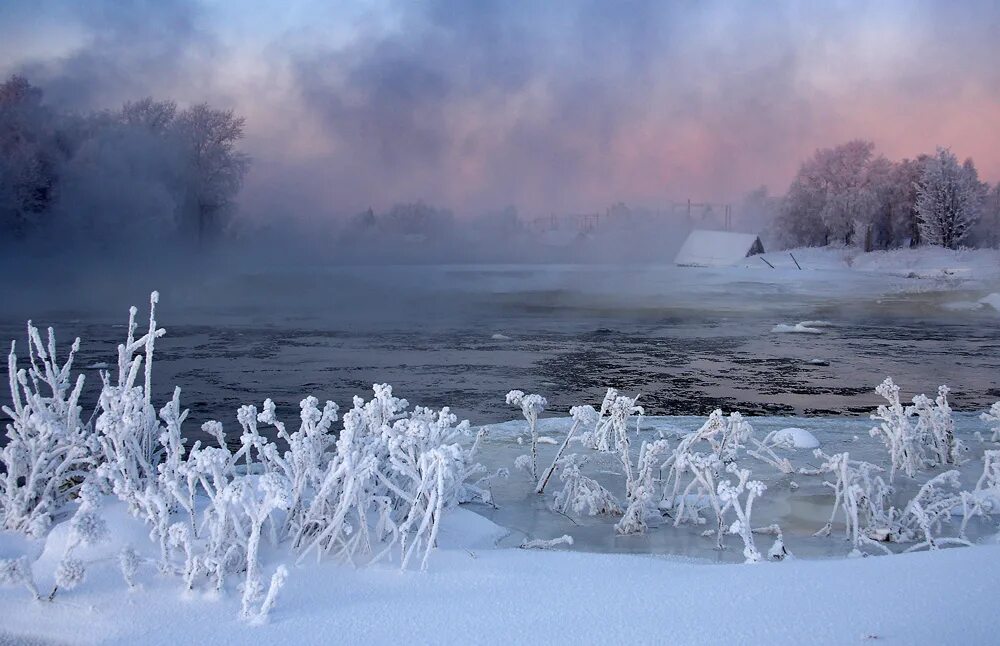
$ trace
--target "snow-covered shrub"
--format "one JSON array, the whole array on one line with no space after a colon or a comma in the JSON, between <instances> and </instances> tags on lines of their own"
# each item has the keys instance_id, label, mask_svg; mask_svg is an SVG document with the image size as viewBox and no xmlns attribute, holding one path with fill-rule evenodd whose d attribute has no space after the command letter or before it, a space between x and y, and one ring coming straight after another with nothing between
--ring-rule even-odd
<instances>
[{"instance_id":1,"label":"snow-covered shrub","mask_svg":"<svg viewBox=\"0 0 1000 646\"><path fill-rule=\"evenodd\" d=\"M283 586L288 576L288 569L283 565L279 565L276 569L271 578L267 593L256 614L250 618L252 623L261 623L265 622L276 602L278 593Z\"/></svg>"},{"instance_id":2,"label":"snow-covered shrub","mask_svg":"<svg viewBox=\"0 0 1000 646\"><path fill-rule=\"evenodd\" d=\"M570 454L560 459L558 466L561 470L559 478L563 483L563 489L557 493L552 502L552 509L565 515L571 511L577 514L590 515L621 515L623 511L617 499L606 489L595 480L583 474L582 469L589 459L578 454Z\"/></svg>"},{"instance_id":3,"label":"snow-covered shrub","mask_svg":"<svg viewBox=\"0 0 1000 646\"><path fill-rule=\"evenodd\" d=\"M785 429L772 431L767 434L763 440L758 440L750 434L747 439L754 448L747 448L747 454L760 460L776 468L785 474L795 473L795 468L787 457L779 456L774 450L778 448L788 450L794 449L793 439L787 434L782 434Z\"/></svg>"},{"instance_id":4,"label":"snow-covered shrub","mask_svg":"<svg viewBox=\"0 0 1000 646\"><path fill-rule=\"evenodd\" d=\"M996 485L1000 470L996 462L1000 457L987 454L984 458L984 472L974 492L961 492L960 474L956 469L942 473L927 481L901 509L890 504L893 490L878 474L883 470L869 463L850 460L847 453L826 456L817 448L816 455L826 460L820 469L836 475L836 482L827 484L835 490L835 502L831 519L816 535L828 535L838 510L843 512L846 532L853 544L852 555L861 555L863 547L874 547L887 554L892 553L884 543L915 543L905 551L912 551L924 548L935 550L944 545L970 545L964 531L971 517L993 513L995 492L990 490ZM956 537L942 536L944 526L952 524L952 517L958 511L962 511L963 519Z\"/></svg>"},{"instance_id":5,"label":"snow-covered shrub","mask_svg":"<svg viewBox=\"0 0 1000 646\"><path fill-rule=\"evenodd\" d=\"M718 498L723 504L723 512L732 509L736 517L729 526L728 532L740 536L744 544L744 552L745 562L750 563L759 562L762 557L755 545L751 522L752 508L754 500L762 495L766 488L764 484L759 481L749 480L750 470L737 468L734 462L727 466L727 471L737 476L738 480L734 486L728 479L720 482L718 486ZM741 503L741 497L745 492L745 496Z\"/></svg>"},{"instance_id":6,"label":"snow-covered shrub","mask_svg":"<svg viewBox=\"0 0 1000 646\"><path fill-rule=\"evenodd\" d=\"M908 502L901 515L898 534L902 543L920 539L918 543L908 548L907 552L925 548L936 551L940 546L949 544L972 545L965 537L941 537L942 524L951 523L953 511L962 507L962 501L960 475L956 469L938 475L922 485L916 495Z\"/></svg>"},{"instance_id":7,"label":"snow-covered shrub","mask_svg":"<svg viewBox=\"0 0 1000 646\"><path fill-rule=\"evenodd\" d=\"M972 491L965 491L961 492L963 515L963 520L959 532L959 538L965 538L968 522L974 517L1000 514L1000 450L986 450L983 456L983 471Z\"/></svg>"},{"instance_id":8,"label":"snow-covered shrub","mask_svg":"<svg viewBox=\"0 0 1000 646\"><path fill-rule=\"evenodd\" d=\"M937 396L933 401L924 395L917 395L912 400L913 404L905 407L900 402L898 386L888 377L875 390L887 400L887 404L880 405L871 418L880 422L879 426L872 428L870 434L881 439L888 450L891 464L890 482L894 481L897 470L912 478L922 468L940 464L949 465L960 464L965 446L955 437L953 420L947 397L949 390L947 386L940 385ZM917 419L915 425L910 421L915 415Z\"/></svg>"},{"instance_id":9,"label":"snow-covered shrub","mask_svg":"<svg viewBox=\"0 0 1000 646\"><path fill-rule=\"evenodd\" d=\"M715 410L700 428L682 438L663 465L669 469L664 483L659 507L674 519L674 527L687 522L702 524L708 521L700 513L710 506L716 519L717 548L722 549L724 532L723 504L718 497L718 477L726 465L736 462L739 453L752 433L752 428L739 413L732 413L727 419L720 410ZM705 443L708 452L698 451Z\"/></svg>"},{"instance_id":10,"label":"snow-covered shrub","mask_svg":"<svg viewBox=\"0 0 1000 646\"><path fill-rule=\"evenodd\" d=\"M616 452L621 456L623 451L628 449L628 424L632 416L636 416L635 431L638 432L644 413L642 407L636 405L638 395L634 397L621 396L615 388L608 388L596 420L594 429L582 435L581 440L584 446L603 452ZM627 457L623 462L628 462Z\"/></svg>"},{"instance_id":11,"label":"snow-covered shrub","mask_svg":"<svg viewBox=\"0 0 1000 646\"><path fill-rule=\"evenodd\" d=\"M644 533L647 527L647 519L660 516L655 499L656 492L657 474L669 449L668 440L660 439L652 442L643 442L639 454L636 468L628 470L632 475L632 479L626 481L626 494L627 506L622 518L616 525L616 532L623 535Z\"/></svg>"},{"instance_id":12,"label":"snow-covered shrub","mask_svg":"<svg viewBox=\"0 0 1000 646\"><path fill-rule=\"evenodd\" d=\"M510 390L506 396L507 404L520 407L523 416L528 423L531 439L531 474L533 481L538 482L537 454L538 435L536 427L538 417L544 410L547 405L547 400L539 394L526 394L519 390Z\"/></svg>"},{"instance_id":13,"label":"snow-covered shrub","mask_svg":"<svg viewBox=\"0 0 1000 646\"><path fill-rule=\"evenodd\" d=\"M939 387L937 397L933 400L921 394L914 397L912 411L919 417L914 431L922 446L927 448L929 455L929 461L935 464L952 465L960 464L965 447L955 436L953 419L947 397L949 389L945 384Z\"/></svg>"},{"instance_id":14,"label":"snow-covered shrub","mask_svg":"<svg viewBox=\"0 0 1000 646\"><path fill-rule=\"evenodd\" d=\"M749 423L745 421L739 412L731 413L727 419L721 410L717 409L711 413L708 419L699 429L689 434L682 439L675 451L679 454L692 452L700 442L706 442L712 451L723 464L728 464L737 460L739 452L745 445L753 430Z\"/></svg>"},{"instance_id":15,"label":"snow-covered shrub","mask_svg":"<svg viewBox=\"0 0 1000 646\"><path fill-rule=\"evenodd\" d=\"M490 483L506 470L490 475L473 459L487 433L482 429L469 447L469 422L459 422L449 409L412 408L385 384L375 385L371 401L357 399L337 430L338 406L308 396L301 401L299 429L289 432L269 398L261 408L242 406L236 416L241 429L239 449L231 451L221 423L208 421L201 428L217 440L219 446L187 445L182 428L188 414L181 406L179 388L157 414L151 402L152 362L156 339L164 334L155 321L156 292L151 295L148 331L136 338L136 308L131 308L126 341L119 346L117 380L105 371L93 427L83 423L78 402L84 377L71 384L70 374L78 340L63 365L57 365L52 331L47 346L29 323L30 368L19 370L13 348L8 363L13 406L3 409L10 417L0 479L3 528L43 534L54 515L76 495L81 503L70 521L70 533L49 598L82 582L87 566L75 553L77 546L103 540L108 529L97 509L100 487L115 494L147 527L160 555L156 563L162 573L180 576L189 590L206 578L221 592L229 574L245 573L240 615L252 622L262 621L271 610L288 571L279 565L266 589L258 556L261 539L299 550L300 558L314 551L356 563L378 559L398 547L402 568L417 558L425 568L445 511L463 501L491 501ZM3 582L25 584L36 594L28 562L16 559L2 562ZM118 566L130 590L142 560L130 546L118 553ZM534 422L546 403L536 395L518 400L532 425L533 443L537 442ZM269 436L288 445L284 451Z\"/></svg>"},{"instance_id":16,"label":"snow-covered shrub","mask_svg":"<svg viewBox=\"0 0 1000 646\"><path fill-rule=\"evenodd\" d=\"M76 548L82 545L95 545L108 539L109 535L107 524L99 512L99 494L91 483L86 483L80 492L80 505L70 521L70 533L60 562L55 573L55 585L46 599L53 600L59 589L72 590L84 580L87 565L80 559L74 558L73 553Z\"/></svg>"},{"instance_id":17,"label":"snow-covered shrub","mask_svg":"<svg viewBox=\"0 0 1000 646\"><path fill-rule=\"evenodd\" d=\"M234 479L222 493L222 500L229 506L239 534L246 536L246 550L244 559L246 570L241 615L244 619L248 619L254 614L253 605L259 600L263 587L259 573L258 553L263 523L270 521L272 525L276 522L271 512L278 510L287 510L290 503L290 484L284 476L272 472L259 475L248 475ZM197 571L197 562L192 562L192 555L186 550L187 561L185 565L185 572ZM182 534L186 534L186 526L177 525L185 530Z\"/></svg>"},{"instance_id":18,"label":"snow-covered shrub","mask_svg":"<svg viewBox=\"0 0 1000 646\"><path fill-rule=\"evenodd\" d=\"M682 523L706 524L707 519L700 514L705 508L710 507L714 513L716 524L716 542L719 549L723 547L724 524L723 504L718 495L718 476L723 467L720 458L714 453L683 452L679 454L675 448L670 474L674 487L673 492L668 494L666 486L659 507L674 519L675 528ZM679 484L685 481L686 485L681 489Z\"/></svg>"},{"instance_id":19,"label":"snow-covered shrub","mask_svg":"<svg viewBox=\"0 0 1000 646\"><path fill-rule=\"evenodd\" d=\"M888 504L892 489L878 474L883 471L880 467L867 462L851 460L848 453L827 455L817 448L813 454L824 461L815 473L830 473L836 481L824 483L834 490L835 498L830 520L815 535L822 536L829 535L838 512L842 512L845 525L845 534L852 542L854 555L861 555L863 547L871 546L889 554L888 549L881 542L894 540L898 532L898 513Z\"/></svg>"},{"instance_id":20,"label":"snow-covered shrub","mask_svg":"<svg viewBox=\"0 0 1000 646\"><path fill-rule=\"evenodd\" d=\"M7 443L0 452L0 527L40 538L47 532L54 514L74 496L87 473L93 466L96 447L89 425L82 421L79 399L84 383L83 374L73 381L71 375L74 357L79 348L80 340L75 340L64 362L58 364L54 331L49 328L47 343L43 343L38 329L28 322L28 346L30 367L19 370L13 342L8 359L8 375L12 406L1 408L12 421L6 425Z\"/></svg>"},{"instance_id":21,"label":"snow-covered shrub","mask_svg":"<svg viewBox=\"0 0 1000 646\"><path fill-rule=\"evenodd\" d=\"M873 427L870 431L871 436L882 440L889 454L891 467L890 472L890 482L894 481L897 470L912 478L923 466L922 452L918 436L910 421L911 413L900 403L899 388L891 378L886 378L876 389L877 393L887 400L887 404L880 404L870 418L879 421L879 426Z\"/></svg>"},{"instance_id":22,"label":"snow-covered shrub","mask_svg":"<svg viewBox=\"0 0 1000 646\"><path fill-rule=\"evenodd\" d=\"M776 523L768 526L760 528L755 528L751 531L755 534L771 535L775 537L773 542L766 555L768 560L777 561L781 561L792 557L791 553L787 548L785 544L782 530Z\"/></svg>"},{"instance_id":23,"label":"snow-covered shrub","mask_svg":"<svg viewBox=\"0 0 1000 646\"><path fill-rule=\"evenodd\" d=\"M126 546L119 552L118 557L119 567L125 582L129 590L135 590L137 586L135 578L141 559L132 546Z\"/></svg>"},{"instance_id":24,"label":"snow-covered shrub","mask_svg":"<svg viewBox=\"0 0 1000 646\"><path fill-rule=\"evenodd\" d=\"M981 420L992 425L990 430L992 431L991 442L1000 442L1000 401L993 403L988 412L985 412L980 415Z\"/></svg>"},{"instance_id":25,"label":"snow-covered shrub","mask_svg":"<svg viewBox=\"0 0 1000 646\"><path fill-rule=\"evenodd\" d=\"M597 423L598 415L593 406L585 405L582 406L575 406L570 409L570 414L573 421L566 437L557 452L550 466L539 480L536 489L536 493L542 494L558 463L572 438L579 427Z\"/></svg>"},{"instance_id":26,"label":"snow-covered shrub","mask_svg":"<svg viewBox=\"0 0 1000 646\"><path fill-rule=\"evenodd\" d=\"M437 412L419 406L409 411L407 401L394 397L388 385L375 385L375 398L367 403L355 397L353 409L344 415L343 428L332 452L312 485L316 492L292 538L302 553L331 554L353 562L359 557L379 558L400 540L402 564L405 568L416 551L423 548L422 567L426 565L444 510L466 500L485 499L485 493L466 481L483 474L484 469L473 461L478 442L464 450L456 441L470 434L468 421L456 424L457 419L447 407ZM377 518L374 529L376 539L386 545L378 554L374 554L369 529L369 517Z\"/></svg>"},{"instance_id":27,"label":"snow-covered shrub","mask_svg":"<svg viewBox=\"0 0 1000 646\"><path fill-rule=\"evenodd\" d=\"M30 562L26 556L9 559L0 559L0 586L12 586L21 585L25 586L35 600L40 600L40 596L33 575Z\"/></svg>"},{"instance_id":28,"label":"snow-covered shrub","mask_svg":"<svg viewBox=\"0 0 1000 646\"><path fill-rule=\"evenodd\" d=\"M102 372L103 387L99 401L99 412L94 427L102 451L99 473L110 485L115 494L128 503L133 512L138 509L138 495L147 488L156 477L163 450L160 440L161 431L151 399L152 362L156 339L164 335L166 331L156 326L155 309L159 299L158 293L151 293L148 331L142 336L135 339L137 307L130 308L127 337L125 343L118 345L118 368L116 381L112 385L109 373ZM135 385L141 367L145 379L142 386Z\"/></svg>"}]
</instances>

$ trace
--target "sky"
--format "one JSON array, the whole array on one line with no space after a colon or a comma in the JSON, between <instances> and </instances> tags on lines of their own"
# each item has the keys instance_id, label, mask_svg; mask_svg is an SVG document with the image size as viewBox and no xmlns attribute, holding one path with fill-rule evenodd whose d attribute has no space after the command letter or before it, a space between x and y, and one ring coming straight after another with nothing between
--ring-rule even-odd
<instances>
[{"instance_id":1,"label":"sky","mask_svg":"<svg viewBox=\"0 0 1000 646\"><path fill-rule=\"evenodd\" d=\"M45 90L48 102L70 110L110 108L145 95L232 108L247 118L245 149L254 160L241 203L249 214L315 215L344 214L418 199L472 215L514 205L524 214L598 211L615 202L654 206L677 200L732 201L760 184L783 194L799 164L816 149L858 138L871 139L889 158L904 158L947 145L961 158L973 156L985 180L1000 180L1000 1L936 2L672 2L429 0L425 2L209 0L4 0L0 5L0 74L22 73Z\"/></svg>"}]
</instances>

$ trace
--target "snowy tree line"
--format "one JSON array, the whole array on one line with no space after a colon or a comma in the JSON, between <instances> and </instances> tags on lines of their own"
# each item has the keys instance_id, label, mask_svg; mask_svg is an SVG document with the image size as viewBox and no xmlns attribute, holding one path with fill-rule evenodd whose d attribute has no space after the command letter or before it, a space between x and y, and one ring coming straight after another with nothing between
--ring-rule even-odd
<instances>
[{"instance_id":1,"label":"snowy tree line","mask_svg":"<svg viewBox=\"0 0 1000 646\"><path fill-rule=\"evenodd\" d=\"M821 149L802 164L784 198L773 207L778 212L772 224L774 238L787 246L853 245L869 250L928 244L954 248L961 246L997 246L1000 217L1000 183L995 188L981 181L972 158L961 162L948 148L938 148L936 152L894 162L877 153L871 141L856 140L833 148Z\"/></svg>"},{"instance_id":2,"label":"snowy tree line","mask_svg":"<svg viewBox=\"0 0 1000 646\"><path fill-rule=\"evenodd\" d=\"M200 103L182 110L172 101L158 101L148 98L124 104L120 109L82 114L56 110L45 103L41 90L16 74L0 84L0 237L18 241L33 236L59 235L97 244L178 236L193 240L216 234L226 226L250 160L236 148L243 135L244 117Z\"/></svg>"}]
</instances>

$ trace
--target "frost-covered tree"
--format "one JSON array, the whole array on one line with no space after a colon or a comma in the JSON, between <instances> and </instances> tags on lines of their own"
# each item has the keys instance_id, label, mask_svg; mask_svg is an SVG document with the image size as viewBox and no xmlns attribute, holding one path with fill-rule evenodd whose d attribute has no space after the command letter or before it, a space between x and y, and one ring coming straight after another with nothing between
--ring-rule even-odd
<instances>
[{"instance_id":1,"label":"frost-covered tree","mask_svg":"<svg viewBox=\"0 0 1000 646\"><path fill-rule=\"evenodd\" d=\"M965 241L971 229L979 218L985 194L984 186L979 180L974 166L969 162L961 166L953 153L945 148L938 148L937 153L926 160L918 185L916 208L922 240L928 244L955 248Z\"/></svg>"},{"instance_id":2,"label":"frost-covered tree","mask_svg":"<svg viewBox=\"0 0 1000 646\"><path fill-rule=\"evenodd\" d=\"M46 235L58 229L64 243L102 247L101 252L123 249L122 242L159 240L182 232L190 236L219 232L233 209L249 160L237 147L243 137L244 119L227 110L218 110L201 103L179 112L175 103L147 98L124 104L120 110L70 114L47 106L40 91L19 75L0 84L0 231L4 240Z\"/></svg>"},{"instance_id":3,"label":"frost-covered tree","mask_svg":"<svg viewBox=\"0 0 1000 646\"><path fill-rule=\"evenodd\" d=\"M53 115L42 103L42 92L23 77L14 75L0 85L0 233L11 238L20 238L40 225L53 199L57 178L57 166L59 159Z\"/></svg>"},{"instance_id":4,"label":"frost-covered tree","mask_svg":"<svg viewBox=\"0 0 1000 646\"><path fill-rule=\"evenodd\" d=\"M880 164L873 165L874 145L869 141L855 140L834 148L817 150L813 157L802 164L789 190L779 222L787 239L793 244L826 244L837 241L846 244L857 243L856 230L873 221L878 207L878 192L876 184L880 173Z\"/></svg>"},{"instance_id":5,"label":"frost-covered tree","mask_svg":"<svg viewBox=\"0 0 1000 646\"><path fill-rule=\"evenodd\" d=\"M58 192L52 207L52 219L75 240L98 246L102 250L112 251L124 242L149 242L177 236L184 203L184 191L192 173L175 129L173 104L146 99L135 103L128 103L118 112L80 117L80 127L64 137L72 142L72 152L60 163Z\"/></svg>"},{"instance_id":6,"label":"frost-covered tree","mask_svg":"<svg viewBox=\"0 0 1000 646\"><path fill-rule=\"evenodd\" d=\"M201 102L177 114L175 124L176 132L184 147L184 152L189 164L186 188L186 221L182 225L193 229L200 239L220 231L225 223L225 218L231 210L249 166L249 158L236 148L244 135L245 119L230 110L215 109Z\"/></svg>"},{"instance_id":7,"label":"frost-covered tree","mask_svg":"<svg viewBox=\"0 0 1000 646\"><path fill-rule=\"evenodd\" d=\"M919 222L916 209L918 184L923 172L923 166L929 156L920 155L913 159L904 159L893 165L888 180L886 199L888 199L890 240L888 246L915 246L921 243Z\"/></svg>"},{"instance_id":8,"label":"frost-covered tree","mask_svg":"<svg viewBox=\"0 0 1000 646\"><path fill-rule=\"evenodd\" d=\"M170 101L157 101L150 97L146 97L137 101L126 102L122 107L117 116L121 123L130 126L137 126L155 133L165 133L173 126L177 112L176 102Z\"/></svg>"}]
</instances>

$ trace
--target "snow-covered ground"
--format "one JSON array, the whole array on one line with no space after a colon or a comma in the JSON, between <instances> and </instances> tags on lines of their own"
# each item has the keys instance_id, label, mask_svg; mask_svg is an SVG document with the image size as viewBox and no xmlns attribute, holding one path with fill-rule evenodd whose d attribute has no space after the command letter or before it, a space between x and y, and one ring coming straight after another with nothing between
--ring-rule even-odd
<instances>
[{"instance_id":1,"label":"snow-covered ground","mask_svg":"<svg viewBox=\"0 0 1000 646\"><path fill-rule=\"evenodd\" d=\"M500 529L470 511L457 510L449 516L429 572L401 572L387 565L358 569L327 562L294 567L267 624L252 626L238 620L239 595L221 596L181 592L176 578L159 576L152 568L139 571L139 589L128 592L111 557L94 567L78 589L51 604L32 601L23 589L0 589L0 643L69 643L144 644L209 643L322 644L329 643L406 644L515 643L853 644L869 642L899 644L991 644L1000 628L1000 616L995 611L995 583L1000 574L1000 545L892 556L841 560L798 560L752 565L710 565L663 557L491 548Z\"/></svg>"}]
</instances>

